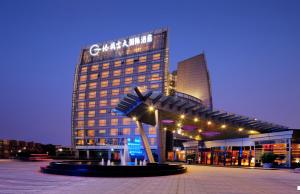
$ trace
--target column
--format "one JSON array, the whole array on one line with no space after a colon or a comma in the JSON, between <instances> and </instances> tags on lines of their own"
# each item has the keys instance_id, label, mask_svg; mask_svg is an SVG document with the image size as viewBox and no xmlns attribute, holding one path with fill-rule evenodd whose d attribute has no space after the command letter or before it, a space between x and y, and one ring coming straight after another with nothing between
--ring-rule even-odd
<instances>
[{"instance_id":1,"label":"column","mask_svg":"<svg viewBox=\"0 0 300 194\"><path fill-rule=\"evenodd\" d=\"M88 150L87 149L86 154L87 159L90 159L90 151Z\"/></svg>"},{"instance_id":2,"label":"column","mask_svg":"<svg viewBox=\"0 0 300 194\"><path fill-rule=\"evenodd\" d=\"M111 149L108 149L108 160L111 160Z\"/></svg>"},{"instance_id":3,"label":"column","mask_svg":"<svg viewBox=\"0 0 300 194\"><path fill-rule=\"evenodd\" d=\"M151 151L147 137L144 130L141 122L140 121L136 121L136 123L138 127L142 140L144 148L146 152L147 157L150 163L154 163L155 162Z\"/></svg>"},{"instance_id":4,"label":"column","mask_svg":"<svg viewBox=\"0 0 300 194\"><path fill-rule=\"evenodd\" d=\"M161 163L165 162L166 158L166 131L162 130L162 128L160 126L160 121L161 121L159 112L156 108L155 113L155 120L156 124L155 126L157 134L157 140L158 154L159 162Z\"/></svg>"},{"instance_id":5,"label":"column","mask_svg":"<svg viewBox=\"0 0 300 194\"><path fill-rule=\"evenodd\" d=\"M287 165L290 169L291 165L291 151L292 147L291 142L291 138L289 138L288 141L288 164Z\"/></svg>"}]
</instances>

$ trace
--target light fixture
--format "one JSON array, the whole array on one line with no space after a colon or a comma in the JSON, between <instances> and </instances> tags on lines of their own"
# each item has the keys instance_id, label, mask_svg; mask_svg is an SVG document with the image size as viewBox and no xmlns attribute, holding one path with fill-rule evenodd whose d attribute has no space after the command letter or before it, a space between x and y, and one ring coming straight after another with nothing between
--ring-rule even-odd
<instances>
[{"instance_id":1,"label":"light fixture","mask_svg":"<svg viewBox=\"0 0 300 194\"><path fill-rule=\"evenodd\" d=\"M194 136L190 136L188 137L192 139L193 137Z\"/></svg>"},{"instance_id":2,"label":"light fixture","mask_svg":"<svg viewBox=\"0 0 300 194\"><path fill-rule=\"evenodd\" d=\"M137 119L135 116L131 118L134 120L135 122Z\"/></svg>"},{"instance_id":3,"label":"light fixture","mask_svg":"<svg viewBox=\"0 0 300 194\"><path fill-rule=\"evenodd\" d=\"M202 129L199 129L198 132L201 133L202 131Z\"/></svg>"},{"instance_id":4,"label":"light fixture","mask_svg":"<svg viewBox=\"0 0 300 194\"><path fill-rule=\"evenodd\" d=\"M181 119L184 119L185 117L184 113L183 115L182 113L180 116Z\"/></svg>"},{"instance_id":5,"label":"light fixture","mask_svg":"<svg viewBox=\"0 0 300 194\"><path fill-rule=\"evenodd\" d=\"M154 107L153 106L149 106L148 109L150 112L154 111Z\"/></svg>"},{"instance_id":6,"label":"light fixture","mask_svg":"<svg viewBox=\"0 0 300 194\"><path fill-rule=\"evenodd\" d=\"M172 133L175 133L177 131L173 130Z\"/></svg>"},{"instance_id":7,"label":"light fixture","mask_svg":"<svg viewBox=\"0 0 300 194\"><path fill-rule=\"evenodd\" d=\"M213 122L209 121L208 120L207 125L211 125L212 123Z\"/></svg>"},{"instance_id":8,"label":"light fixture","mask_svg":"<svg viewBox=\"0 0 300 194\"><path fill-rule=\"evenodd\" d=\"M224 124L220 127L223 129L227 128L226 127L226 125Z\"/></svg>"},{"instance_id":9,"label":"light fixture","mask_svg":"<svg viewBox=\"0 0 300 194\"><path fill-rule=\"evenodd\" d=\"M194 122L198 122L200 120L198 118L194 118Z\"/></svg>"},{"instance_id":10,"label":"light fixture","mask_svg":"<svg viewBox=\"0 0 300 194\"><path fill-rule=\"evenodd\" d=\"M183 124L179 123L177 125L178 127L182 127L180 126Z\"/></svg>"},{"instance_id":11,"label":"light fixture","mask_svg":"<svg viewBox=\"0 0 300 194\"><path fill-rule=\"evenodd\" d=\"M239 132L243 131L243 128L238 128L238 131L241 131Z\"/></svg>"},{"instance_id":12,"label":"light fixture","mask_svg":"<svg viewBox=\"0 0 300 194\"><path fill-rule=\"evenodd\" d=\"M167 129L166 127L163 128L165 132Z\"/></svg>"}]
</instances>

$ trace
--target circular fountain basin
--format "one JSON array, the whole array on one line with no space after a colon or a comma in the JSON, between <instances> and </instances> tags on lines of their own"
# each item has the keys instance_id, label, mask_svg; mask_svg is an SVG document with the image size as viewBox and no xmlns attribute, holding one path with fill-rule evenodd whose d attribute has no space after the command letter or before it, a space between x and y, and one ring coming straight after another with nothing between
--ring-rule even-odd
<instances>
[{"instance_id":1,"label":"circular fountain basin","mask_svg":"<svg viewBox=\"0 0 300 194\"><path fill-rule=\"evenodd\" d=\"M165 164L149 163L145 166L125 165L126 166L118 165L113 165L109 166L105 165L101 165L99 162L91 161L65 161L61 162L50 162L48 166L44 167L41 167L41 172L46 173L63 175L78 176L106 177L138 177L155 176L159 176L179 174L185 173L187 171L186 167L179 164Z\"/></svg>"}]
</instances>

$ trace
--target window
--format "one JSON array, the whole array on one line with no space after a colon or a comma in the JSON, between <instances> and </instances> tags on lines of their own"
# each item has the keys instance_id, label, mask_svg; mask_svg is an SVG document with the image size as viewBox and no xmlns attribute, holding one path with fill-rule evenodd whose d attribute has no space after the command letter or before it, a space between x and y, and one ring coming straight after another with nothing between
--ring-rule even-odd
<instances>
[{"instance_id":1,"label":"window","mask_svg":"<svg viewBox=\"0 0 300 194\"><path fill-rule=\"evenodd\" d=\"M138 72L145 72L147 69L146 65L142 65L138 67Z\"/></svg>"},{"instance_id":2,"label":"window","mask_svg":"<svg viewBox=\"0 0 300 194\"><path fill-rule=\"evenodd\" d=\"M153 63L152 68L153 71L161 69L160 68L160 64L154 64Z\"/></svg>"},{"instance_id":3,"label":"window","mask_svg":"<svg viewBox=\"0 0 300 194\"><path fill-rule=\"evenodd\" d=\"M100 100L99 106L101 107L102 106L106 106L107 104L107 100Z\"/></svg>"},{"instance_id":4,"label":"window","mask_svg":"<svg viewBox=\"0 0 300 194\"><path fill-rule=\"evenodd\" d=\"M77 123L77 127L80 128L84 127L84 121L78 121Z\"/></svg>"},{"instance_id":5,"label":"window","mask_svg":"<svg viewBox=\"0 0 300 194\"><path fill-rule=\"evenodd\" d=\"M140 75L142 76L138 76L138 82L144 82L145 80L145 75Z\"/></svg>"},{"instance_id":6,"label":"window","mask_svg":"<svg viewBox=\"0 0 300 194\"><path fill-rule=\"evenodd\" d=\"M156 128L154 127L149 127L149 135L156 135Z\"/></svg>"},{"instance_id":7,"label":"window","mask_svg":"<svg viewBox=\"0 0 300 194\"><path fill-rule=\"evenodd\" d=\"M121 70L116 70L113 72L113 76L120 76L121 74Z\"/></svg>"},{"instance_id":8,"label":"window","mask_svg":"<svg viewBox=\"0 0 300 194\"><path fill-rule=\"evenodd\" d=\"M119 102L119 98L114 98L116 99L111 99L111 106L116 106Z\"/></svg>"},{"instance_id":9,"label":"window","mask_svg":"<svg viewBox=\"0 0 300 194\"><path fill-rule=\"evenodd\" d=\"M95 120L88 120L88 127L91 127L95 126Z\"/></svg>"},{"instance_id":10,"label":"window","mask_svg":"<svg viewBox=\"0 0 300 194\"><path fill-rule=\"evenodd\" d=\"M112 86L116 86L120 85L120 79L114 79L112 83Z\"/></svg>"},{"instance_id":11,"label":"window","mask_svg":"<svg viewBox=\"0 0 300 194\"><path fill-rule=\"evenodd\" d=\"M135 128L135 135L139 135L140 133L138 128Z\"/></svg>"},{"instance_id":12,"label":"window","mask_svg":"<svg viewBox=\"0 0 300 194\"><path fill-rule=\"evenodd\" d=\"M123 118L123 125L130 125L131 123L131 119L129 118Z\"/></svg>"},{"instance_id":13,"label":"window","mask_svg":"<svg viewBox=\"0 0 300 194\"><path fill-rule=\"evenodd\" d=\"M111 125L118 125L118 119L116 118L112 119L111 120Z\"/></svg>"},{"instance_id":14,"label":"window","mask_svg":"<svg viewBox=\"0 0 300 194\"><path fill-rule=\"evenodd\" d=\"M131 59L127 59L126 61L126 65L130 65L134 63L134 59L132 57Z\"/></svg>"},{"instance_id":15,"label":"window","mask_svg":"<svg viewBox=\"0 0 300 194\"><path fill-rule=\"evenodd\" d=\"M91 71L97 71L99 69L99 65L97 63L96 65L92 65L91 67Z\"/></svg>"},{"instance_id":16,"label":"window","mask_svg":"<svg viewBox=\"0 0 300 194\"><path fill-rule=\"evenodd\" d=\"M107 90L104 90L100 91L100 97L106 97L107 95Z\"/></svg>"},{"instance_id":17,"label":"window","mask_svg":"<svg viewBox=\"0 0 300 194\"><path fill-rule=\"evenodd\" d=\"M101 129L97 132L100 134L106 134L106 130L105 129Z\"/></svg>"},{"instance_id":18,"label":"window","mask_svg":"<svg viewBox=\"0 0 300 194\"><path fill-rule=\"evenodd\" d=\"M132 77L129 77L125 78L125 84L131 84L132 82Z\"/></svg>"},{"instance_id":19,"label":"window","mask_svg":"<svg viewBox=\"0 0 300 194\"><path fill-rule=\"evenodd\" d=\"M151 89L155 89L159 88L159 84L151 84Z\"/></svg>"},{"instance_id":20,"label":"window","mask_svg":"<svg viewBox=\"0 0 300 194\"><path fill-rule=\"evenodd\" d=\"M155 145L156 141L155 142L156 138L152 138L154 137L150 138L149 137L149 141L150 145Z\"/></svg>"},{"instance_id":21,"label":"window","mask_svg":"<svg viewBox=\"0 0 300 194\"><path fill-rule=\"evenodd\" d=\"M118 135L118 129L116 128L112 128L110 131L110 135L114 136Z\"/></svg>"},{"instance_id":22,"label":"window","mask_svg":"<svg viewBox=\"0 0 300 194\"><path fill-rule=\"evenodd\" d=\"M88 117L95 117L95 111L89 111L88 113Z\"/></svg>"},{"instance_id":23,"label":"window","mask_svg":"<svg viewBox=\"0 0 300 194\"><path fill-rule=\"evenodd\" d=\"M86 84L80 84L79 89L79 91L84 91L86 88Z\"/></svg>"},{"instance_id":24,"label":"window","mask_svg":"<svg viewBox=\"0 0 300 194\"><path fill-rule=\"evenodd\" d=\"M138 88L142 93L147 91L147 86L143 85L144 86L138 86Z\"/></svg>"},{"instance_id":25,"label":"window","mask_svg":"<svg viewBox=\"0 0 300 194\"><path fill-rule=\"evenodd\" d=\"M78 113L78 118L83 118L84 117L84 113L85 112L81 111L79 112Z\"/></svg>"},{"instance_id":26,"label":"window","mask_svg":"<svg viewBox=\"0 0 300 194\"><path fill-rule=\"evenodd\" d=\"M87 136L92 137L96 136L95 135L95 130L88 130L87 132Z\"/></svg>"},{"instance_id":27,"label":"window","mask_svg":"<svg viewBox=\"0 0 300 194\"><path fill-rule=\"evenodd\" d=\"M142 56L140 57L139 58L139 62L142 62L140 63L145 62L146 62L147 58L147 56Z\"/></svg>"},{"instance_id":28,"label":"window","mask_svg":"<svg viewBox=\"0 0 300 194\"><path fill-rule=\"evenodd\" d=\"M94 139L88 139L88 145L94 145L95 142Z\"/></svg>"},{"instance_id":29,"label":"window","mask_svg":"<svg viewBox=\"0 0 300 194\"><path fill-rule=\"evenodd\" d=\"M121 66L121 61L119 60L120 61L115 61L114 66L117 67Z\"/></svg>"},{"instance_id":30,"label":"window","mask_svg":"<svg viewBox=\"0 0 300 194\"><path fill-rule=\"evenodd\" d=\"M95 91L93 92L89 92L89 98L96 98L96 92Z\"/></svg>"},{"instance_id":31,"label":"window","mask_svg":"<svg viewBox=\"0 0 300 194\"><path fill-rule=\"evenodd\" d=\"M86 66L81 68L81 73L86 73L87 71L87 67Z\"/></svg>"},{"instance_id":32,"label":"window","mask_svg":"<svg viewBox=\"0 0 300 194\"><path fill-rule=\"evenodd\" d=\"M130 92L131 91L131 87L125 87L124 90L124 94L126 94Z\"/></svg>"},{"instance_id":33,"label":"window","mask_svg":"<svg viewBox=\"0 0 300 194\"><path fill-rule=\"evenodd\" d=\"M89 83L89 89L95 89L97 87L97 83L95 82L91 82L93 83Z\"/></svg>"},{"instance_id":34,"label":"window","mask_svg":"<svg viewBox=\"0 0 300 194\"><path fill-rule=\"evenodd\" d=\"M119 89L113 89L111 92L112 96L120 95L119 94Z\"/></svg>"},{"instance_id":35,"label":"window","mask_svg":"<svg viewBox=\"0 0 300 194\"><path fill-rule=\"evenodd\" d=\"M99 122L99 126L106 126L106 120L104 119L100 119Z\"/></svg>"},{"instance_id":36,"label":"window","mask_svg":"<svg viewBox=\"0 0 300 194\"><path fill-rule=\"evenodd\" d=\"M83 102L79 102L78 105L78 109L84 109L85 105L85 103Z\"/></svg>"},{"instance_id":37,"label":"window","mask_svg":"<svg viewBox=\"0 0 300 194\"><path fill-rule=\"evenodd\" d=\"M109 63L104 63L102 69L108 69L109 67Z\"/></svg>"},{"instance_id":38,"label":"window","mask_svg":"<svg viewBox=\"0 0 300 194\"><path fill-rule=\"evenodd\" d=\"M108 85L108 81L101 81L101 87L107 87Z\"/></svg>"},{"instance_id":39,"label":"window","mask_svg":"<svg viewBox=\"0 0 300 194\"><path fill-rule=\"evenodd\" d=\"M79 93L78 99L81 100L85 99L85 93Z\"/></svg>"},{"instance_id":40,"label":"window","mask_svg":"<svg viewBox=\"0 0 300 194\"><path fill-rule=\"evenodd\" d=\"M107 112L106 109L100 109L99 112L99 114L105 114Z\"/></svg>"},{"instance_id":41,"label":"window","mask_svg":"<svg viewBox=\"0 0 300 194\"><path fill-rule=\"evenodd\" d=\"M153 55L153 60L159 60L160 58L160 53L156 54Z\"/></svg>"},{"instance_id":42,"label":"window","mask_svg":"<svg viewBox=\"0 0 300 194\"><path fill-rule=\"evenodd\" d=\"M133 68L131 66L130 68L126 68L125 70L125 74L132 74L133 72Z\"/></svg>"},{"instance_id":43,"label":"window","mask_svg":"<svg viewBox=\"0 0 300 194\"><path fill-rule=\"evenodd\" d=\"M99 140L99 144L102 145L106 145L106 140L104 138L100 138Z\"/></svg>"},{"instance_id":44,"label":"window","mask_svg":"<svg viewBox=\"0 0 300 194\"><path fill-rule=\"evenodd\" d=\"M78 130L77 133L77 137L84 137L84 130Z\"/></svg>"},{"instance_id":45,"label":"window","mask_svg":"<svg viewBox=\"0 0 300 194\"><path fill-rule=\"evenodd\" d=\"M96 101L90 101L88 105L89 108L95 108L96 103L94 102Z\"/></svg>"},{"instance_id":46,"label":"window","mask_svg":"<svg viewBox=\"0 0 300 194\"><path fill-rule=\"evenodd\" d=\"M159 81L161 77L160 78L159 74L152 74L151 77L150 81Z\"/></svg>"},{"instance_id":47,"label":"window","mask_svg":"<svg viewBox=\"0 0 300 194\"><path fill-rule=\"evenodd\" d=\"M104 71L106 72L102 72L101 77L103 78L107 78L109 75L109 71Z\"/></svg>"},{"instance_id":48,"label":"window","mask_svg":"<svg viewBox=\"0 0 300 194\"><path fill-rule=\"evenodd\" d=\"M87 80L87 76L86 75L82 75L81 77L80 75L80 82L83 82Z\"/></svg>"},{"instance_id":49,"label":"window","mask_svg":"<svg viewBox=\"0 0 300 194\"><path fill-rule=\"evenodd\" d=\"M130 128L123 128L123 135L130 135Z\"/></svg>"},{"instance_id":50,"label":"window","mask_svg":"<svg viewBox=\"0 0 300 194\"><path fill-rule=\"evenodd\" d=\"M84 145L84 140L82 139L78 139L76 144L79 145Z\"/></svg>"},{"instance_id":51,"label":"window","mask_svg":"<svg viewBox=\"0 0 300 194\"><path fill-rule=\"evenodd\" d=\"M98 78L98 74L96 72L95 74L91 74L90 76L90 80L94 80Z\"/></svg>"}]
</instances>

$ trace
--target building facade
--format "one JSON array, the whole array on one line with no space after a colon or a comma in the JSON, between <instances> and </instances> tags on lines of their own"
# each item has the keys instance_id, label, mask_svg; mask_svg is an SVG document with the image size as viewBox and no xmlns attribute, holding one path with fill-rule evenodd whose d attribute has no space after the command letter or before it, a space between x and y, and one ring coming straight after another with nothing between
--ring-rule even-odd
<instances>
[{"instance_id":1,"label":"building facade","mask_svg":"<svg viewBox=\"0 0 300 194\"><path fill-rule=\"evenodd\" d=\"M143 149L140 143L140 137L135 123L132 119L118 115L114 110L114 108L125 94L130 93L134 86L138 86L141 91L145 91L149 89L167 94L168 92L168 63L169 59L168 46L168 32L166 28L119 39L89 46L82 49L79 62L76 66L74 81L72 103L72 143L81 158L106 158L116 160L120 160L120 153L124 148L124 144L128 144L130 155L142 155ZM154 126L146 126L145 128L150 144L151 149L155 152L157 148L157 132Z\"/></svg>"}]
</instances>

